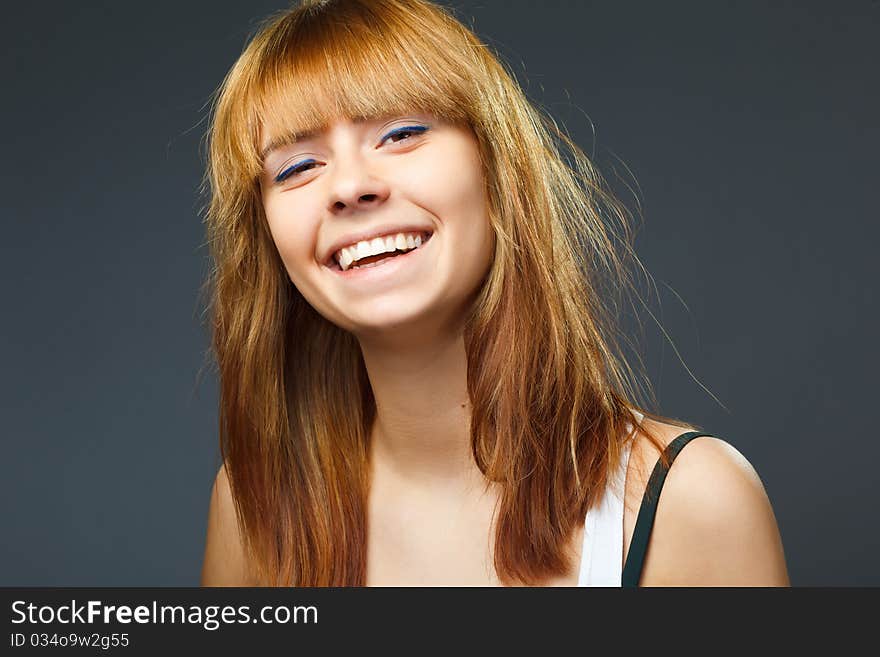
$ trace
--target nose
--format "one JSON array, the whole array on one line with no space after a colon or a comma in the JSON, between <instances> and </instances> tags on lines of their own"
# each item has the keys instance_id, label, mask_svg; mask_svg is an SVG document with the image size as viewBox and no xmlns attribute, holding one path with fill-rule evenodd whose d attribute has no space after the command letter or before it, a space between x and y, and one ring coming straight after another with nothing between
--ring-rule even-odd
<instances>
[{"instance_id":1,"label":"nose","mask_svg":"<svg viewBox=\"0 0 880 657\"><path fill-rule=\"evenodd\" d=\"M356 213L360 210L379 207L389 196L389 185L374 173L366 157L353 152L340 153L336 156L329 197L329 209L332 214L340 216Z\"/></svg>"}]
</instances>

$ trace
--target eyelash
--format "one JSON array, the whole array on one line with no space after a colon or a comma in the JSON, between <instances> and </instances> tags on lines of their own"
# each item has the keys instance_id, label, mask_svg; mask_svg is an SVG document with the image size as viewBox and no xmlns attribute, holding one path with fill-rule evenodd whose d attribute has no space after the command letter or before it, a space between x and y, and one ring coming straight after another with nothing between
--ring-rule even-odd
<instances>
[{"instance_id":1,"label":"eyelash","mask_svg":"<svg viewBox=\"0 0 880 657\"><path fill-rule=\"evenodd\" d=\"M285 181L289 178L305 171L307 166L317 162L313 159L308 159L290 166L281 171L275 178L275 183L281 183ZM411 132L417 134L422 134L429 129L427 126L404 126L391 131L384 136L380 143L384 143L388 139L397 135ZM404 139L393 143L399 143L406 140Z\"/></svg>"}]
</instances>

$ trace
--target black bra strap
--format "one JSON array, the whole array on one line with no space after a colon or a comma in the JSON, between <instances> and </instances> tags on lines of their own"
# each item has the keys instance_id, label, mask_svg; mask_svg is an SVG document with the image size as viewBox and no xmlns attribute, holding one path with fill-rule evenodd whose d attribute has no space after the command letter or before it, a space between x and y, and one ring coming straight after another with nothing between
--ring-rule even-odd
<instances>
[{"instance_id":1,"label":"black bra strap","mask_svg":"<svg viewBox=\"0 0 880 657\"><path fill-rule=\"evenodd\" d=\"M657 508L659 497L669 468L665 467L659 457L645 489L622 575L621 587L638 587ZM691 440L700 436L712 436L709 434L696 431L692 431L680 435L668 444L664 451L669 457L670 466L683 447Z\"/></svg>"}]
</instances>

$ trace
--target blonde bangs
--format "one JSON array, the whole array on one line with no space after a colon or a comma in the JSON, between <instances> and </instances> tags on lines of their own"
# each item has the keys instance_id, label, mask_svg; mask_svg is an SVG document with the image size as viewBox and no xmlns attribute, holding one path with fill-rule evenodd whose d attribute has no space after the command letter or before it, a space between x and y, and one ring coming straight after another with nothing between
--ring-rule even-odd
<instances>
[{"instance_id":1,"label":"blonde bangs","mask_svg":"<svg viewBox=\"0 0 880 657\"><path fill-rule=\"evenodd\" d=\"M479 97L474 82L481 64L479 56L467 56L478 45L463 32L449 29L458 25L439 11L414 12L411 6L407 12L378 11L366 4L343 4L332 12L306 12L275 19L242 55L242 75L230 80L225 93L228 105L226 132L237 152L233 160L245 169L240 173L253 181L262 168L262 145L267 142L278 146L293 141L298 133L324 130L341 117L371 119L422 111L454 124L472 124L479 115Z\"/></svg>"}]
</instances>

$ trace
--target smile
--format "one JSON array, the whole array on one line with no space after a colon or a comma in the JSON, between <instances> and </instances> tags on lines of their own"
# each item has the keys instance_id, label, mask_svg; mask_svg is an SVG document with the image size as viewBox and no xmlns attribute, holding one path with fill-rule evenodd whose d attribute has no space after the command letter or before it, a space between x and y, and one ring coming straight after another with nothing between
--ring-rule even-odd
<instances>
[{"instance_id":1,"label":"smile","mask_svg":"<svg viewBox=\"0 0 880 657\"><path fill-rule=\"evenodd\" d=\"M353 268L359 268L381 261L383 256L393 257L417 248L432 235L430 231L411 231L385 235L368 240L361 241L343 248L334 254L334 261L343 271Z\"/></svg>"},{"instance_id":2,"label":"smile","mask_svg":"<svg viewBox=\"0 0 880 657\"><path fill-rule=\"evenodd\" d=\"M340 250L341 263L346 264L345 269L334 257L334 264L328 268L338 275L347 279L358 279L389 275L416 260L433 236L433 232L399 234L379 239L385 244L377 244L375 239L368 243L362 242L353 247ZM363 251L353 251L365 244L372 244L372 254L368 249L362 257ZM356 254L358 258L352 259Z\"/></svg>"}]
</instances>

